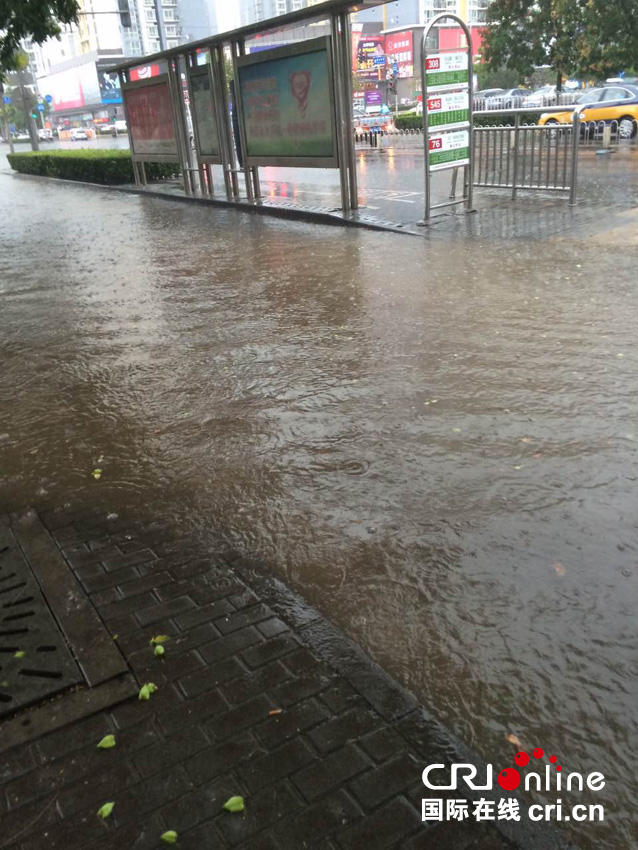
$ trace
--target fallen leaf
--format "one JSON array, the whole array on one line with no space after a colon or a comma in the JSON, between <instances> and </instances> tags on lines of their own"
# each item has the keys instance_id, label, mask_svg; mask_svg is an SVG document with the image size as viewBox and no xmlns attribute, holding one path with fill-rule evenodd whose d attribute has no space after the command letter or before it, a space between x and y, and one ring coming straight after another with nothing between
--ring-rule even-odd
<instances>
[{"instance_id":1,"label":"fallen leaf","mask_svg":"<svg viewBox=\"0 0 638 850\"><path fill-rule=\"evenodd\" d=\"M557 562L553 564L553 568L557 575L557 576L561 577L565 575L566 574L566 570L564 566L560 563Z\"/></svg>"},{"instance_id":2,"label":"fallen leaf","mask_svg":"<svg viewBox=\"0 0 638 850\"><path fill-rule=\"evenodd\" d=\"M104 736L98 744L97 748L105 749L109 749L115 747L116 743L115 737L112 733L108 735Z\"/></svg>"},{"instance_id":3,"label":"fallen leaf","mask_svg":"<svg viewBox=\"0 0 638 850\"><path fill-rule=\"evenodd\" d=\"M158 688L157 687L154 683L150 682L146 685L148 689L150 694L152 694L156 692Z\"/></svg>"},{"instance_id":4,"label":"fallen leaf","mask_svg":"<svg viewBox=\"0 0 638 850\"><path fill-rule=\"evenodd\" d=\"M529 437L523 437L522 439L521 437L521 442L526 444L532 442L532 439Z\"/></svg>"},{"instance_id":5,"label":"fallen leaf","mask_svg":"<svg viewBox=\"0 0 638 850\"><path fill-rule=\"evenodd\" d=\"M521 465L514 465L513 468L515 470L520 470L524 467Z\"/></svg>"},{"instance_id":6,"label":"fallen leaf","mask_svg":"<svg viewBox=\"0 0 638 850\"><path fill-rule=\"evenodd\" d=\"M14 654L14 657L19 659L24 657L26 654L26 652L21 650L20 651L16 651Z\"/></svg>"},{"instance_id":7,"label":"fallen leaf","mask_svg":"<svg viewBox=\"0 0 638 850\"><path fill-rule=\"evenodd\" d=\"M284 709L279 708L278 709L274 709L269 712L269 716L274 716L282 714L283 710Z\"/></svg>"},{"instance_id":8,"label":"fallen leaf","mask_svg":"<svg viewBox=\"0 0 638 850\"><path fill-rule=\"evenodd\" d=\"M161 645L156 645L154 651L154 655L160 657L164 655L165 654L165 650L163 646Z\"/></svg>"},{"instance_id":9,"label":"fallen leaf","mask_svg":"<svg viewBox=\"0 0 638 850\"><path fill-rule=\"evenodd\" d=\"M138 700L150 700L150 692L148 687L145 683L140 689L138 696Z\"/></svg>"},{"instance_id":10,"label":"fallen leaf","mask_svg":"<svg viewBox=\"0 0 638 850\"><path fill-rule=\"evenodd\" d=\"M245 810L244 801L243 797L239 796L233 796L224 804L223 808L230 812L241 812Z\"/></svg>"},{"instance_id":11,"label":"fallen leaf","mask_svg":"<svg viewBox=\"0 0 638 850\"><path fill-rule=\"evenodd\" d=\"M508 733L506 740L510 743L516 746L521 747L522 747L522 744L520 740L515 734L511 733L509 735Z\"/></svg>"},{"instance_id":12,"label":"fallen leaf","mask_svg":"<svg viewBox=\"0 0 638 850\"><path fill-rule=\"evenodd\" d=\"M155 645L164 643L170 639L170 637L166 635L158 635L152 638L151 638L149 642L151 645Z\"/></svg>"},{"instance_id":13,"label":"fallen leaf","mask_svg":"<svg viewBox=\"0 0 638 850\"><path fill-rule=\"evenodd\" d=\"M165 842L170 844L174 844L177 842L178 836L177 832L173 830L168 830L160 836L161 840Z\"/></svg>"},{"instance_id":14,"label":"fallen leaf","mask_svg":"<svg viewBox=\"0 0 638 850\"><path fill-rule=\"evenodd\" d=\"M455 433L461 433L461 429L457 427L456 428L452 428L452 432Z\"/></svg>"},{"instance_id":15,"label":"fallen leaf","mask_svg":"<svg viewBox=\"0 0 638 850\"><path fill-rule=\"evenodd\" d=\"M101 806L97 813L98 816L103 819L109 817L113 810L115 803L113 802L107 802Z\"/></svg>"},{"instance_id":16,"label":"fallen leaf","mask_svg":"<svg viewBox=\"0 0 638 850\"><path fill-rule=\"evenodd\" d=\"M94 479L98 480L100 479L102 474L102 470L100 469L94 469L91 475L95 478Z\"/></svg>"}]
</instances>

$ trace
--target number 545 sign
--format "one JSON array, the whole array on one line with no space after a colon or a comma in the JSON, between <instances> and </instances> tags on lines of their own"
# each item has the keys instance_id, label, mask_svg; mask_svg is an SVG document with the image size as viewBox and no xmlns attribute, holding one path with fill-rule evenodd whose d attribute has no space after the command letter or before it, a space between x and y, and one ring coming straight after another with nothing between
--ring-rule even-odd
<instances>
[{"instance_id":1,"label":"number 545 sign","mask_svg":"<svg viewBox=\"0 0 638 850\"><path fill-rule=\"evenodd\" d=\"M447 133L430 137L428 143L428 165L430 171L442 170L446 168L463 166L469 164L469 131L461 131Z\"/></svg>"}]
</instances>

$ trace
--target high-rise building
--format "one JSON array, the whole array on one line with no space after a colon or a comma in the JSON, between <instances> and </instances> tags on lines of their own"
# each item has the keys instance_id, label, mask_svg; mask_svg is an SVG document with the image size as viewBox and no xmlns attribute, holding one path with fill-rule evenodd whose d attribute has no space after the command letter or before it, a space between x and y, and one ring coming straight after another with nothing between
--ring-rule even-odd
<instances>
[{"instance_id":1,"label":"high-rise building","mask_svg":"<svg viewBox=\"0 0 638 850\"><path fill-rule=\"evenodd\" d=\"M480 26L486 23L487 10L491 0L422 0L421 13L421 22L425 23L438 14L445 12L449 12L457 15L467 22L470 26Z\"/></svg>"},{"instance_id":2,"label":"high-rise building","mask_svg":"<svg viewBox=\"0 0 638 850\"><path fill-rule=\"evenodd\" d=\"M240 0L241 4L241 25L247 25L273 17L285 14L316 5L324 0Z\"/></svg>"}]
</instances>

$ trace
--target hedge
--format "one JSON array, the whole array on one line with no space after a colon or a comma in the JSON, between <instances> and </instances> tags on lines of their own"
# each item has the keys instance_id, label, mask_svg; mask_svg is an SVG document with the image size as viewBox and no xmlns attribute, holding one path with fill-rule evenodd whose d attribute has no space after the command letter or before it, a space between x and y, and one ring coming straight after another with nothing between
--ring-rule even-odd
<instances>
[{"instance_id":1,"label":"hedge","mask_svg":"<svg viewBox=\"0 0 638 850\"><path fill-rule=\"evenodd\" d=\"M133 166L130 152L125 150L59 150L8 154L7 158L12 168L20 173L102 184L121 184L134 182ZM145 168L148 181L154 181L168 178L179 173L179 165L175 163L146 163Z\"/></svg>"},{"instance_id":2,"label":"hedge","mask_svg":"<svg viewBox=\"0 0 638 850\"><path fill-rule=\"evenodd\" d=\"M515 122L515 117L511 114L498 114L500 115L488 116L483 115L474 117L474 126L480 127L491 126L513 126ZM398 130L422 129L423 125L423 116L414 114L396 116L394 123ZM536 124L540 115L534 113L520 113L520 124Z\"/></svg>"}]
</instances>

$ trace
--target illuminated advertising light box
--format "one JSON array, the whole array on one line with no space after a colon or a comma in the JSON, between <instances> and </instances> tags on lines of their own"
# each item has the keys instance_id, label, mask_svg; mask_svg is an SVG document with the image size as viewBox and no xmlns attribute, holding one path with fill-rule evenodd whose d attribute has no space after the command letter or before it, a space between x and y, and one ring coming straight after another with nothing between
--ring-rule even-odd
<instances>
[{"instance_id":1,"label":"illuminated advertising light box","mask_svg":"<svg viewBox=\"0 0 638 850\"><path fill-rule=\"evenodd\" d=\"M134 155L149 158L157 157L172 161L177 160L177 146L168 78L160 75L147 82L132 84L124 88L124 94L128 126L131 136Z\"/></svg>"},{"instance_id":2,"label":"illuminated advertising light box","mask_svg":"<svg viewBox=\"0 0 638 850\"><path fill-rule=\"evenodd\" d=\"M319 38L242 57L236 59L238 107L245 163L249 166L264 165L314 167L338 167L334 97L329 38Z\"/></svg>"}]
</instances>

